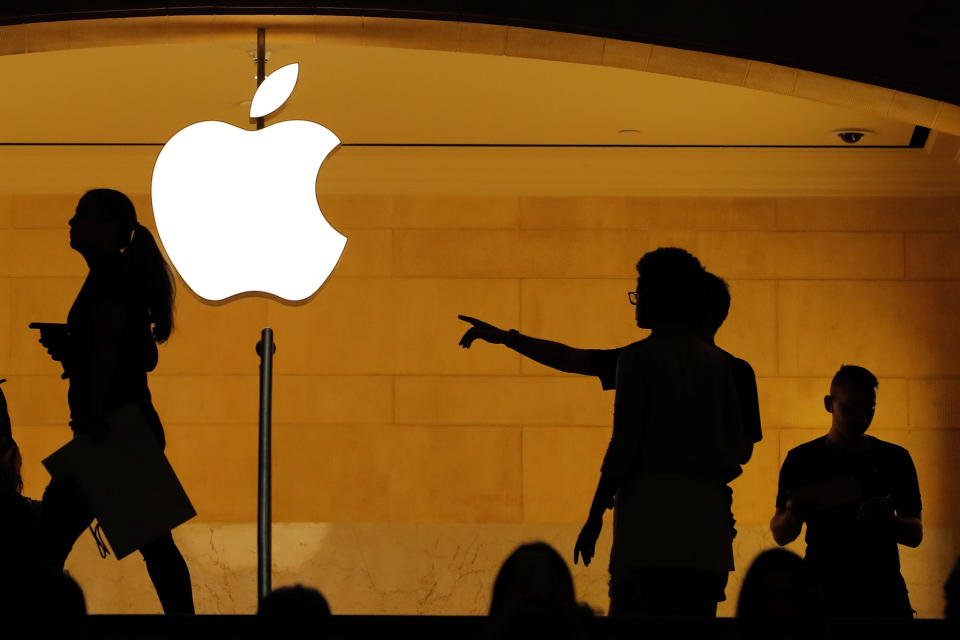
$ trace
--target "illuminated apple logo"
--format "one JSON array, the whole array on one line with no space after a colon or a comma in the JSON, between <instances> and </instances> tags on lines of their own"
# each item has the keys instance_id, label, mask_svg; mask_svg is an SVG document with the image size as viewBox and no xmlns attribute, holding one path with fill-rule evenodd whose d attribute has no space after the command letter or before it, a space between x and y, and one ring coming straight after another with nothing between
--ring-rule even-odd
<instances>
[{"instance_id":1,"label":"illuminated apple logo","mask_svg":"<svg viewBox=\"0 0 960 640\"><path fill-rule=\"evenodd\" d=\"M317 123L296 120L277 123L257 131L245 130L220 121L202 121L180 130L163 147L155 164L152 180L152 203L159 236L173 265L190 288L202 298L215 302L245 292L264 292L289 301L303 300L316 292L337 264L347 239L326 222L316 200L316 179L322 162L341 141L329 130ZM280 108L292 92L298 77L298 64L290 64L275 71L262 82L251 103L250 118L262 117Z\"/></svg>"}]
</instances>

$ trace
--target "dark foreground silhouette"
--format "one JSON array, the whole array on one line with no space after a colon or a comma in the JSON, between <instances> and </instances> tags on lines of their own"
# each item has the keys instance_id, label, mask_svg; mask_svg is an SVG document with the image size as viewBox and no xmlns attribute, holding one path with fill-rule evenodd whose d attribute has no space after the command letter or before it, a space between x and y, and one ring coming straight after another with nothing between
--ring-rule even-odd
<instances>
[{"instance_id":1,"label":"dark foreground silhouette","mask_svg":"<svg viewBox=\"0 0 960 640\"><path fill-rule=\"evenodd\" d=\"M646 254L638 264L637 290L629 293L638 327L652 330L649 338L616 350L585 350L522 335L516 330L505 331L468 316L459 316L472 325L459 343L468 349L476 339L507 346L540 363L562 371L600 377L603 389L616 389L613 435L601 468L601 477L585 524L574 549L574 561L591 562L605 509L614 507L614 542L610 562L610 615L715 615L717 602L723 600L728 573L733 569L731 493L726 484L739 475L761 433L755 377L749 364L715 347L714 337L727 315L731 298L723 280L705 271L697 259L682 249L664 248Z\"/></svg>"},{"instance_id":2,"label":"dark foreground silhouette","mask_svg":"<svg viewBox=\"0 0 960 640\"><path fill-rule=\"evenodd\" d=\"M85 193L70 221L70 246L83 256L90 270L69 312L66 325L39 325L40 340L55 361L60 362L69 381L68 401L74 437L86 437L98 442L110 437L106 424L122 407L133 407L146 423L162 448L165 438L147 386L147 373L157 365L157 342L165 342L173 327L173 282L170 270L149 231L137 222L135 208L126 196L114 190L98 189ZM43 495L40 524L40 540L43 563L61 570L75 542L97 516L73 474L54 475ZM194 611L189 571L169 531L139 547L165 613L190 613Z\"/></svg>"},{"instance_id":3,"label":"dark foreground silhouette","mask_svg":"<svg viewBox=\"0 0 960 640\"><path fill-rule=\"evenodd\" d=\"M916 548L922 540L921 499L915 467L907 449L866 435L876 409L878 381L866 368L846 364L835 375L823 404L832 417L828 434L789 450L781 468L775 514L770 525L777 543L783 545L795 540L806 523L806 561L823 594L828 614L837 617L911 618L914 614L900 569L898 543Z\"/></svg>"}]
</instances>

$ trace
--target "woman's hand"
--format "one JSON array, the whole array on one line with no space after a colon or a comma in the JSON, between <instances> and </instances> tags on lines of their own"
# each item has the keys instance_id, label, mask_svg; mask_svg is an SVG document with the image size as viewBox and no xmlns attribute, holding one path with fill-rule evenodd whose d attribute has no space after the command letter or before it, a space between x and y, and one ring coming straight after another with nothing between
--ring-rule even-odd
<instances>
[{"instance_id":1,"label":"woman's hand","mask_svg":"<svg viewBox=\"0 0 960 640\"><path fill-rule=\"evenodd\" d=\"M576 542L574 552L574 564L576 565L578 561L578 556L582 557L584 566L589 566L592 559L595 554L595 549L596 543L602 528L602 518L589 517L581 531Z\"/></svg>"},{"instance_id":2,"label":"woman's hand","mask_svg":"<svg viewBox=\"0 0 960 640\"><path fill-rule=\"evenodd\" d=\"M67 354L69 347L69 339L66 325L47 324L40 328L40 336L39 341L42 346L44 346L54 361L62 362L67 358Z\"/></svg>"},{"instance_id":3,"label":"woman's hand","mask_svg":"<svg viewBox=\"0 0 960 640\"><path fill-rule=\"evenodd\" d=\"M460 340L459 345L464 348L469 348L477 338L492 344L504 344L508 336L508 332L475 318L463 315L458 315L459 319L469 323L473 326L466 332Z\"/></svg>"}]
</instances>

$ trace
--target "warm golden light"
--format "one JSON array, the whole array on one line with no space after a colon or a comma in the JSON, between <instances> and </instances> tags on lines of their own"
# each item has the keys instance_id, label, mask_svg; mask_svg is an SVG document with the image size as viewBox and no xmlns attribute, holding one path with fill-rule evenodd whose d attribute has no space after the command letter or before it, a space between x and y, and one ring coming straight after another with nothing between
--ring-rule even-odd
<instances>
[{"instance_id":1,"label":"warm golden light","mask_svg":"<svg viewBox=\"0 0 960 640\"><path fill-rule=\"evenodd\" d=\"M174 533L193 571L198 613L246 613L255 607L257 359L253 348L262 326L276 330L274 433L275 585L301 581L324 591L335 613L460 614L484 612L497 566L518 543L543 538L570 558L610 433L613 396L595 380L557 374L498 346L458 349L461 312L532 335L586 347L619 346L640 338L625 294L635 283L634 263L649 248L683 246L730 283L733 305L717 344L752 363L758 377L764 436L734 489L736 571L719 613L732 614L740 577L757 552L774 544L769 530L779 466L789 448L824 433L830 423L821 403L831 376L843 362L864 365L880 376L878 412L871 433L909 448L919 471L926 536L920 548L900 551L913 605L925 617L941 615L943 580L959 549L960 412L960 194L955 138L935 132L927 149L769 149L341 148L322 170L316 198L329 223L350 238L337 268L318 295L298 307L250 297L219 306L205 303L178 281L177 327L149 381L168 436L168 453L200 515ZM118 184L134 198L140 220L154 231L149 174L160 147L53 147L4 147L0 154L0 305L0 372L25 462L26 494L38 498L48 480L38 461L68 439L65 384L26 326L33 321L62 321L86 270L67 244L66 223L85 188ZM118 47L0 57L6 85L32 87L21 104L0 107L0 143L52 130L58 138L81 131L93 140L163 142L195 113L164 102L164 83L179 83L159 54L211 56L203 74L243 71L234 97L201 93L195 120L220 117L246 126L250 57L238 49L238 64L204 32L199 42L123 47L126 55L153 62L151 83L130 91L140 111L96 114L104 100L65 77L76 101L55 103L58 82L36 83L37 73L117 55ZM618 118L640 105L622 103L624 74L646 87L677 87L654 97L659 109L707 95L717 100L703 117L718 125L758 118L748 107L785 102L782 121L832 122L821 105L750 89L618 68L513 58L511 91L530 73L557 96L572 78L598 89L589 101L576 91L568 106L597 116L566 129L574 142L605 134L622 143L621 128L645 127ZM67 566L85 587L92 612L160 611L139 558L104 568L90 540L83 538ZM381 75L358 88L345 67L333 71L343 84L311 101L300 116L328 124L344 139L395 141L385 120L370 123L350 95L395 96L420 100ZM497 123L484 109L522 110L508 121L511 136L551 111L524 98L504 106L499 95L463 93L445 98L447 106L475 98L478 120L465 126L456 112L433 119L421 103L396 103L404 133L491 136ZM326 43L356 49L358 64L412 64L424 97L436 98L443 86L423 80L444 69L501 70L507 57ZM608 525L593 566L573 570L579 594L595 607L607 607ZM913 125L845 107L873 119L870 128L908 138ZM344 133L314 111L322 103L344 121ZM544 127L534 141L553 141L555 130ZM83 116L60 115L79 100ZM277 46L275 65L288 54Z\"/></svg>"}]
</instances>

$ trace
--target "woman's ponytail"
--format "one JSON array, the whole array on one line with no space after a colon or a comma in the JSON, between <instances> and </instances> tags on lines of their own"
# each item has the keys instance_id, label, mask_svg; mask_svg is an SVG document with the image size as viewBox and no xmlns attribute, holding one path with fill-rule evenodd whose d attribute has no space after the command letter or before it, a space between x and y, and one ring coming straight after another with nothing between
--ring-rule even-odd
<instances>
[{"instance_id":1,"label":"woman's ponytail","mask_svg":"<svg viewBox=\"0 0 960 640\"><path fill-rule=\"evenodd\" d=\"M132 238L124 252L131 260L145 281L147 298L154 339L161 344L168 339L173 329L173 317L175 290L173 276L169 265L164 258L151 232L141 224L137 223L134 228Z\"/></svg>"},{"instance_id":2,"label":"woman's ponytail","mask_svg":"<svg viewBox=\"0 0 960 640\"><path fill-rule=\"evenodd\" d=\"M126 195L116 190L100 188L88 191L81 198L77 207L77 211L89 206L117 225L118 234L115 239L118 250L123 250L133 264L140 285L145 290L153 336L157 342L165 342L173 330L174 282L171 269L161 253L151 232L137 221L134 205Z\"/></svg>"}]
</instances>

